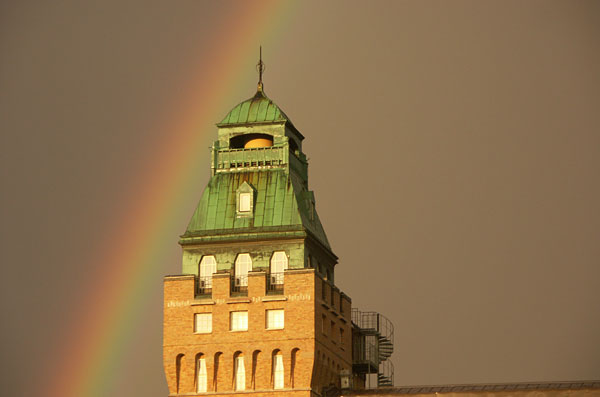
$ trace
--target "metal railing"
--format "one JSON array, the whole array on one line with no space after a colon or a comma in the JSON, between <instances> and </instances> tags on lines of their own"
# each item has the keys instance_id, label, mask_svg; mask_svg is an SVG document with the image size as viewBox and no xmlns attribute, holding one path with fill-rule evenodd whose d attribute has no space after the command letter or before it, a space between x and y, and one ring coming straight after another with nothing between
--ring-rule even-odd
<instances>
[{"instance_id":1,"label":"metal railing","mask_svg":"<svg viewBox=\"0 0 600 397\"><path fill-rule=\"evenodd\" d=\"M203 296L211 296L212 294L212 275L210 276L198 277L198 289L197 294Z\"/></svg>"},{"instance_id":2,"label":"metal railing","mask_svg":"<svg viewBox=\"0 0 600 397\"><path fill-rule=\"evenodd\" d=\"M215 169L225 169L242 167L263 166L279 166L288 163L288 151L285 147L275 146L270 147L251 148L239 149L219 149L215 150Z\"/></svg>"},{"instance_id":3,"label":"metal railing","mask_svg":"<svg viewBox=\"0 0 600 397\"><path fill-rule=\"evenodd\" d=\"M378 344L377 340L374 336L368 337L364 337L353 338L353 347L352 352L353 358L353 362L359 364L366 364L368 367L377 368L379 364L379 357Z\"/></svg>"},{"instance_id":4,"label":"metal railing","mask_svg":"<svg viewBox=\"0 0 600 397\"><path fill-rule=\"evenodd\" d=\"M351 318L356 330L353 336L353 369L358 373L366 374L368 381L368 385L372 384L370 379L377 380L377 387L382 386L393 386L394 378L394 370L393 365L389 359L392 354L394 349L393 345L394 331L393 324L384 316L376 312L362 312L357 309L352 309Z\"/></svg>"},{"instance_id":5,"label":"metal railing","mask_svg":"<svg viewBox=\"0 0 600 397\"><path fill-rule=\"evenodd\" d=\"M284 272L279 272L277 273L271 273L267 274L266 286L266 290L267 294L283 294L284 288Z\"/></svg>"},{"instance_id":6,"label":"metal railing","mask_svg":"<svg viewBox=\"0 0 600 397\"><path fill-rule=\"evenodd\" d=\"M383 337L393 343L394 335L394 328L392 323L384 316L376 312L363 312L357 309L353 308L351 314L352 322L362 329L367 330L372 330L378 332Z\"/></svg>"},{"instance_id":7,"label":"metal railing","mask_svg":"<svg viewBox=\"0 0 600 397\"><path fill-rule=\"evenodd\" d=\"M377 387L388 386L393 386L394 380L394 368L393 363L389 360L384 360L379 366L379 370L377 376Z\"/></svg>"},{"instance_id":8,"label":"metal railing","mask_svg":"<svg viewBox=\"0 0 600 397\"><path fill-rule=\"evenodd\" d=\"M233 297L235 295L240 296L248 296L248 275L231 275L231 286L230 293Z\"/></svg>"}]
</instances>

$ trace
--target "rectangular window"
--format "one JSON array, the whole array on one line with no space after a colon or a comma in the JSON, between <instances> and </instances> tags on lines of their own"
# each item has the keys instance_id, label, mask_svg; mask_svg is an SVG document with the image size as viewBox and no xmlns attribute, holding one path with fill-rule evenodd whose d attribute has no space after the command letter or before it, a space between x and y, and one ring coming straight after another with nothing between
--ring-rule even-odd
<instances>
[{"instance_id":1,"label":"rectangular window","mask_svg":"<svg viewBox=\"0 0 600 397\"><path fill-rule=\"evenodd\" d=\"M277 309L275 310L266 310L266 329L284 329L284 309Z\"/></svg>"},{"instance_id":2,"label":"rectangular window","mask_svg":"<svg viewBox=\"0 0 600 397\"><path fill-rule=\"evenodd\" d=\"M326 328L327 322L326 314L325 316L323 313L322 318L322 332L325 336L327 332L327 326Z\"/></svg>"},{"instance_id":3,"label":"rectangular window","mask_svg":"<svg viewBox=\"0 0 600 397\"><path fill-rule=\"evenodd\" d=\"M339 340L340 346L343 346L344 344L344 330L345 329L341 328L340 328L339 332L340 330L339 336L340 336Z\"/></svg>"},{"instance_id":4,"label":"rectangular window","mask_svg":"<svg viewBox=\"0 0 600 397\"><path fill-rule=\"evenodd\" d=\"M336 328L335 323L334 321L331 321L331 332L330 336L334 343L336 342L335 336L335 332Z\"/></svg>"},{"instance_id":5,"label":"rectangular window","mask_svg":"<svg viewBox=\"0 0 600 397\"><path fill-rule=\"evenodd\" d=\"M284 378L283 357L280 353L274 356L273 380L274 378L274 389L284 389Z\"/></svg>"},{"instance_id":6,"label":"rectangular window","mask_svg":"<svg viewBox=\"0 0 600 397\"><path fill-rule=\"evenodd\" d=\"M197 392L199 393L203 393L207 392L207 370L206 365L205 358L200 358L198 359L197 368L197 372L198 376L197 381Z\"/></svg>"},{"instance_id":7,"label":"rectangular window","mask_svg":"<svg viewBox=\"0 0 600 397\"><path fill-rule=\"evenodd\" d=\"M230 331L248 331L248 311L236 311L234 312L230 312Z\"/></svg>"},{"instance_id":8,"label":"rectangular window","mask_svg":"<svg viewBox=\"0 0 600 397\"><path fill-rule=\"evenodd\" d=\"M197 313L193 316L195 317L195 324L194 333L212 333L212 313Z\"/></svg>"},{"instance_id":9,"label":"rectangular window","mask_svg":"<svg viewBox=\"0 0 600 397\"><path fill-rule=\"evenodd\" d=\"M240 193L239 198L239 212L250 212L251 210L251 193Z\"/></svg>"}]
</instances>

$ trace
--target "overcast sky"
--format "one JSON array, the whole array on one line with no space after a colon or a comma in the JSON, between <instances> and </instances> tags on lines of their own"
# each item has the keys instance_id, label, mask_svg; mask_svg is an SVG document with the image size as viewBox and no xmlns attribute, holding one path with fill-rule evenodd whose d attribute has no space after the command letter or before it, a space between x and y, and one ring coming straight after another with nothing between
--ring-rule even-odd
<instances>
[{"instance_id":1,"label":"overcast sky","mask_svg":"<svg viewBox=\"0 0 600 397\"><path fill-rule=\"evenodd\" d=\"M30 395L62 363L55 347L64 344L88 289L95 287L91 274L102 274L102 267L91 259L114 246L120 222L127 222L126 205L145 199L129 189L150 166L162 162L159 142L168 142L170 134L165 122L192 87L205 104L217 93L194 86L225 54L237 64L236 81L217 81L224 92L209 122L196 128L205 137L197 151L205 154L221 118L237 103L253 95L256 88L255 57L247 55L264 45L265 92L282 108L305 137L304 152L309 156L309 187L315 191L317 209L334 252L340 257L335 280L357 308L380 311L394 323L396 385L600 379L600 1L370 1L265 3L261 2L153 1L25 1L0 3L1 262L2 266L2 387L4 395ZM106 370L111 396L166 396L167 390L162 368L162 276L181 272L181 253L177 243L209 178L209 158L203 154L193 160L192 193L181 199L163 243L160 267L154 270L152 292L138 298L133 335L122 344L120 364ZM280 7L250 37L238 29L250 7Z\"/></svg>"}]
</instances>

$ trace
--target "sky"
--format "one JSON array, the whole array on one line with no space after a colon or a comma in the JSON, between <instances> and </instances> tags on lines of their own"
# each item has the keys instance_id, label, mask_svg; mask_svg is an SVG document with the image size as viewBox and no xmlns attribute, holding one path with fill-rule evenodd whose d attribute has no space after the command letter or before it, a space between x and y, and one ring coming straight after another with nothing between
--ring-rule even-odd
<instances>
[{"instance_id":1,"label":"sky","mask_svg":"<svg viewBox=\"0 0 600 397\"><path fill-rule=\"evenodd\" d=\"M162 366L162 277L182 272L178 236L183 233L210 175L209 146L216 137L215 123L256 91L258 47L263 46L265 93L283 109L305 137L304 150L309 158L309 186L315 193L317 210L338 261L335 281L359 309L380 311L395 324L395 385L577 380L600 379L600 32L600 2L588 1L221 1L54 1L0 2L1 297L1 384L5 395L90 396L166 396L168 392Z\"/></svg>"}]
</instances>

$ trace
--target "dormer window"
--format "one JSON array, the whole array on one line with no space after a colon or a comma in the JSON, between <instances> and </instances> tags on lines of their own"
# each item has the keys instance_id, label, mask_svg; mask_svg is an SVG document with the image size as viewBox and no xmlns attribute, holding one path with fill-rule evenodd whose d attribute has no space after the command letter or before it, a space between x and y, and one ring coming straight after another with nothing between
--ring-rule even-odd
<instances>
[{"instance_id":1,"label":"dormer window","mask_svg":"<svg viewBox=\"0 0 600 397\"><path fill-rule=\"evenodd\" d=\"M237 217L249 217L253 216L254 202L255 192L254 188L245 181L237 188Z\"/></svg>"}]
</instances>

